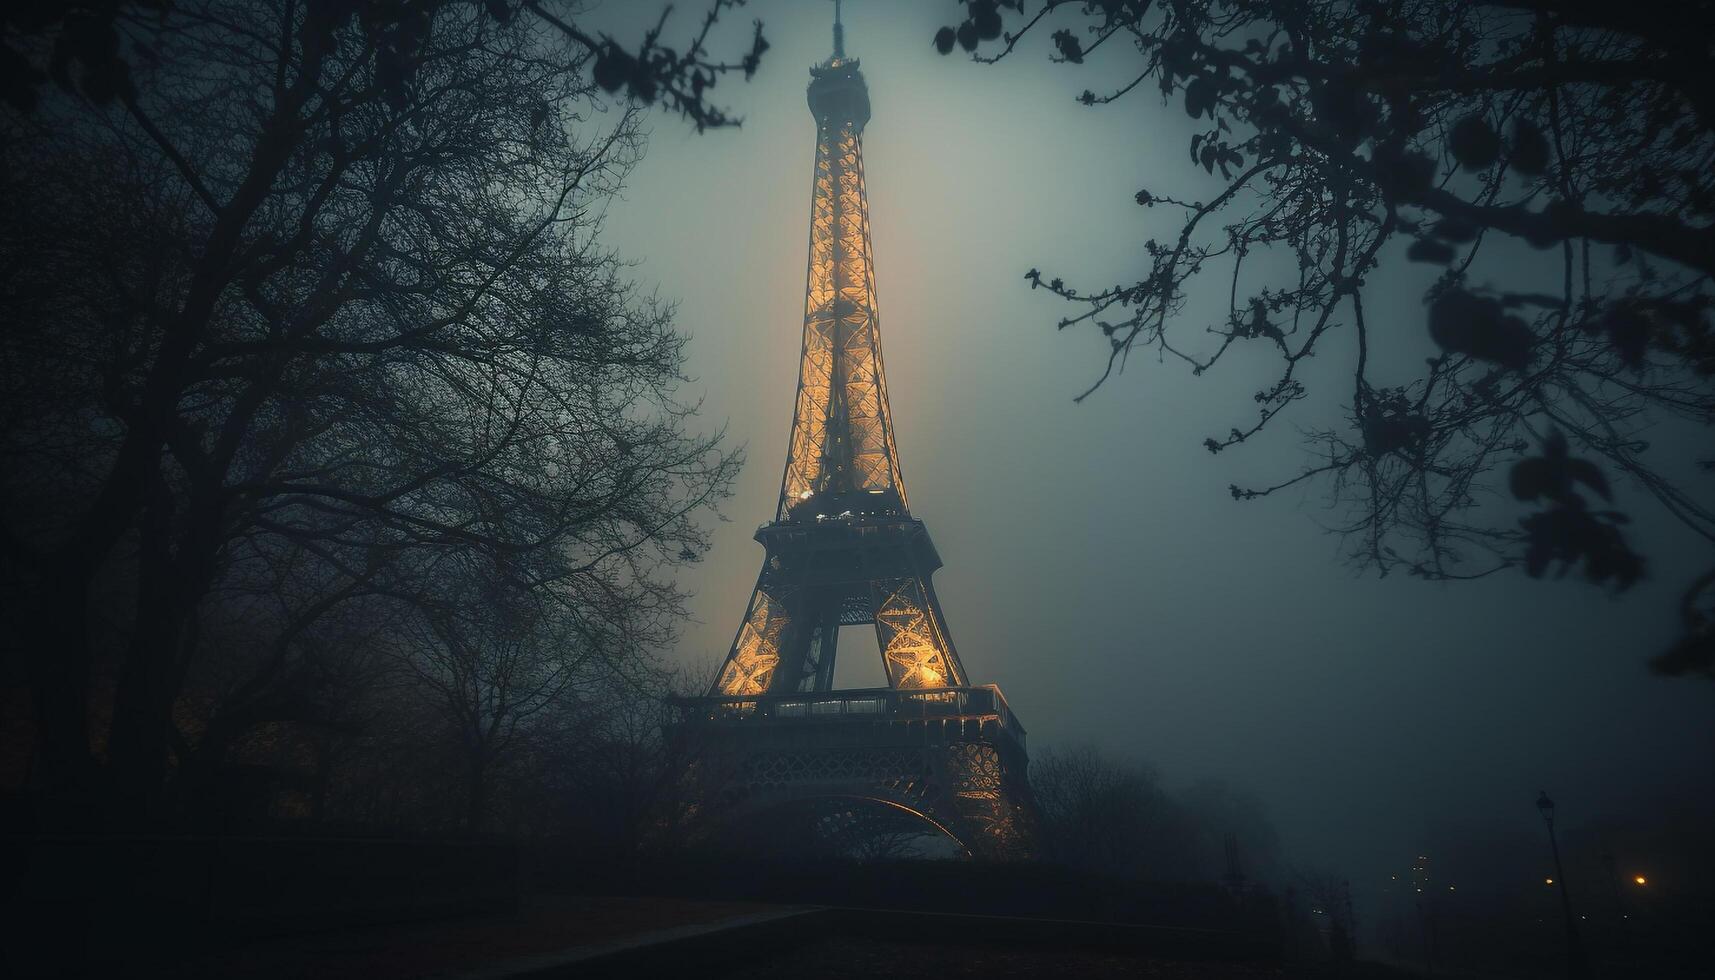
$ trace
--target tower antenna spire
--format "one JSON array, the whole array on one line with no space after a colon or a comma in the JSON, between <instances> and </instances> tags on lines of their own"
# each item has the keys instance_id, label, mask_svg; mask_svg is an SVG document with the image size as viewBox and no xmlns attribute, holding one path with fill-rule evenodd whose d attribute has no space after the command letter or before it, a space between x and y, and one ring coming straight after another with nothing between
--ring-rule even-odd
<instances>
[{"instance_id":1,"label":"tower antenna spire","mask_svg":"<svg viewBox=\"0 0 1715 980\"><path fill-rule=\"evenodd\" d=\"M841 19L841 0L834 0L835 14L833 29L833 36L834 58L843 60L845 56L843 30L843 25Z\"/></svg>"}]
</instances>

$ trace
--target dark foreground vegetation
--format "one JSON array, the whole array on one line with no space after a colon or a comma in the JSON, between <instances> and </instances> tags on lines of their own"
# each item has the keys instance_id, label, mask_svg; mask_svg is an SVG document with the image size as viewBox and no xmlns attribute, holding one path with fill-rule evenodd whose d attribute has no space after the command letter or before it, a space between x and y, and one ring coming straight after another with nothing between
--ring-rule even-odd
<instances>
[{"instance_id":1,"label":"dark foreground vegetation","mask_svg":"<svg viewBox=\"0 0 1715 980\"><path fill-rule=\"evenodd\" d=\"M628 706L659 693L664 674L649 660L682 615L672 570L701 557L707 509L723 495L738 462L677 397L684 348L669 307L637 289L598 238L594 215L640 153L639 110L602 83L623 62L628 86L711 127L727 120L700 95L720 74L749 74L759 51L723 67L696 43L668 56L650 35L637 50L582 32L555 4L146 1L27 5L5 14L5 106L0 111L1 254L0 453L4 453L5 739L0 761L12 822L59 830L219 829L226 820L253 821L274 797L323 824L423 830L517 828L544 782L511 777L560 770L573 745L597 765L626 763L589 747L630 737Z\"/></svg>"},{"instance_id":2,"label":"dark foreground vegetation","mask_svg":"<svg viewBox=\"0 0 1715 980\"><path fill-rule=\"evenodd\" d=\"M1715 420L1715 88L1715 4L1627 4L1596 0L1417 0L1301 3L1276 0L958 0L933 42L944 55L960 49L980 64L1043 55L1065 66L1067 98L1116 128L1138 125L1125 107L1148 99L1194 120L1186 168L1209 179L1171 182L1196 194L1139 186L1133 200L1166 235L1148 239L1127 279L1109 286L1053 250L1023 278L1067 303L1057 328L1100 337L1095 391L1130 364L1157 360L1200 376L1269 363L1265 380L1209 423L1208 453L1240 452L1294 424L1305 451L1302 468L1227 489L1235 501L1260 500L1293 488L1321 490L1355 566L1447 582L1520 571L1533 577L1572 575L1623 592L1653 567L1630 538L1628 513L1649 511L1673 524L1681 552L1704 569L1684 583L1680 638L1650 661L1662 675L1715 677L1715 508L1711 502L1709 427ZM1412 265L1437 271L1419 316L1402 320L1378 299ZM1224 315L1207 321L1184 313L1199 293L1223 298Z\"/></svg>"},{"instance_id":3,"label":"dark foreground vegetation","mask_svg":"<svg viewBox=\"0 0 1715 980\"><path fill-rule=\"evenodd\" d=\"M1357 908L1380 923L1355 940L1311 888L1288 888L1283 896L1247 883L1159 883L1038 864L992 865L939 861L765 861L676 854L623 863L603 862L586 852L541 845L306 839L34 841L6 859L21 871L4 911L20 928L6 953L7 966L28 976L126 972L221 976L218 965L266 976L291 976L312 966L319 975L416 976L596 947L687 923L823 907L856 911L760 926L612 958L613 975L636 975L642 964L785 972L823 955L840 955L826 975L853 976L887 963L900 975L923 975L917 960L973 964L1086 963L1100 975L1146 962L1168 974L1200 965L1213 976L1392 975L1361 964L1387 963L1405 971L1534 978L1564 976L1564 940L1552 895L1474 885L1461 901L1372 899ZM1704 927L1709 910L1673 893L1630 901L1628 919L1616 920L1588 877L1579 878L1590 911L1584 936L1599 977L1700 977L1712 951Z\"/></svg>"},{"instance_id":4,"label":"dark foreground vegetation","mask_svg":"<svg viewBox=\"0 0 1715 980\"><path fill-rule=\"evenodd\" d=\"M1320 973L1358 976L1363 961L1406 969L1528 978L1562 976L1566 941L1557 891L1540 877L1548 860L1542 840L1454 827L1425 839L1386 881L1352 881L1337 873L1292 867L1266 850L1268 823L1243 797L1206 787L1169 794L1141 767L1083 751L1039 760L1043 823L1037 860L1011 864L913 859L906 847L856 858L813 840L763 856L675 846L699 828L668 832L658 810L637 833L602 829L597 796L562 802L560 831L487 839L392 831L334 837L315 823L278 819L223 835L12 836L6 842L6 920L20 927L5 962L28 975L116 969L196 971L211 963L250 964L267 976L280 963L390 963L389 943L429 945L402 961L430 974L443 968L434 956L506 958L586 947L678 925L686 909L774 910L813 907L878 910L777 931L760 949L736 938L647 954L747 969L786 971L825 953L868 964L910 964L913 949L929 960L1000 964L1087 958L1097 974L1145 959L1164 970L1216 963L1236 976ZM1715 908L1704 885L1715 865L1703 822L1690 812L1649 826L1583 822L1563 830L1563 849L1589 957L1604 977L1695 977L1714 954L1705 925ZM1616 868L1649 870L1647 888L1616 877ZM468 936L453 949L428 942L430 936Z\"/></svg>"}]
</instances>

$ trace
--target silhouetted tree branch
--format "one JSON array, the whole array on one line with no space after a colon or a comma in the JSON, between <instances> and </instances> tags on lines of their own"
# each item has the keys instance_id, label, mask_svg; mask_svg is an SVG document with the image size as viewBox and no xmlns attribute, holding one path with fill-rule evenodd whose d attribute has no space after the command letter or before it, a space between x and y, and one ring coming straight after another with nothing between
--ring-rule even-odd
<instances>
[{"instance_id":1,"label":"silhouetted tree branch","mask_svg":"<svg viewBox=\"0 0 1715 980\"><path fill-rule=\"evenodd\" d=\"M1715 9L1700 2L1662 16L1621 5L1437 0L1287 4L1266 0L1200 0L1018 3L962 0L963 21L935 35L942 53L961 47L981 63L1011 56L1030 32L1051 32L1052 59L1075 66L1097 56L1130 63L1124 85L1077 96L1083 106L1107 105L1147 82L1206 126L1189 140L1190 161L1221 188L1206 200L1186 201L1140 189L1137 204L1176 212L1180 231L1171 242L1148 242L1136 281L1089 290L1031 269L1026 278L1078 308L1058 326L1097 328L1106 340L1106 365L1086 397L1142 349L1208 372L1238 346L1277 354L1278 376L1255 395L1254 416L1204 443L1214 453L1257 437L1309 395L1308 359L1333 354L1350 365L1345 425L1316 424L1308 433L1315 461L1298 474L1260 488L1232 487L1234 499L1253 499L1316 480L1349 515L1339 524L1360 564L1440 579L1474 578L1516 566L1536 576L1578 568L1587 579L1623 590L1645 574L1617 511L1594 509L1614 493L1595 462L1620 471L1694 536L1715 542L1715 513L1706 486L1681 476L1685 452L1649 451L1646 435L1660 430L1671 446L1700 436L1715 419L1715 286L1715 70L1706 39ZM1365 319L1366 284L1381 264L1409 261L1446 267L1428 293L1427 337ZM1200 276L1227 269L1229 305L1223 322L1188 323L1186 303ZM1707 662L1711 636L1707 583L1695 587L1686 644L1657 665ZM1513 496L1542 507L1516 523L1496 501L1495 470L1510 467ZM1420 336L1439 352L1414 372L1398 366ZM1559 283L1548 292L1524 284L1547 275Z\"/></svg>"},{"instance_id":2,"label":"silhouetted tree branch","mask_svg":"<svg viewBox=\"0 0 1715 980\"><path fill-rule=\"evenodd\" d=\"M173 761L215 768L253 732L360 730L350 708L411 632L438 623L444 649L473 622L509 637L501 646L461 639L470 659L541 646L481 610L492 595L522 596L616 666L673 633L683 609L671 572L707 547L699 516L725 495L739 458L691 429L696 408L678 400L684 339L672 330L672 309L637 291L599 241L596 214L641 152L636 110L610 110L594 72L602 57L551 4L440 2L367 4L203 2L71 6L6 26L9 53L86 68L50 87L28 73L9 77L29 90L0 116L0 185L17 207L0 240L0 308L13 329L0 342L6 495L7 625L23 642L36 713L39 790L70 812L119 820L167 810ZM694 79L732 69L708 60L700 39L683 55L648 60L668 104L701 127L728 123ZM493 590L474 588L452 568L480 568ZM113 46L66 39L84 30L116 35ZM116 677L109 704L97 674ZM391 623L385 640L361 624Z\"/></svg>"}]
</instances>

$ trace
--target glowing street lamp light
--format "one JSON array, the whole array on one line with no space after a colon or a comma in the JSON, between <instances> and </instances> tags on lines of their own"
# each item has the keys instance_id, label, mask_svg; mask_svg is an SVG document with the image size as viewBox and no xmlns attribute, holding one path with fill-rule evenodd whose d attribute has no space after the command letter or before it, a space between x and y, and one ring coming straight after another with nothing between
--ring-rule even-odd
<instances>
[{"instance_id":1,"label":"glowing street lamp light","mask_svg":"<svg viewBox=\"0 0 1715 980\"><path fill-rule=\"evenodd\" d=\"M1643 875L1636 875L1634 879L1635 884L1639 886L1644 886L1648 884L1647 878Z\"/></svg>"},{"instance_id":2,"label":"glowing street lamp light","mask_svg":"<svg viewBox=\"0 0 1715 980\"><path fill-rule=\"evenodd\" d=\"M1546 879L1551 886L1558 879L1567 935L1567 964L1568 976L1574 980L1589 980L1591 972L1583 951L1565 879L1554 828L1554 813L1555 805L1543 790L1535 802L1548 830L1556 871L1555 878Z\"/></svg>"}]
</instances>

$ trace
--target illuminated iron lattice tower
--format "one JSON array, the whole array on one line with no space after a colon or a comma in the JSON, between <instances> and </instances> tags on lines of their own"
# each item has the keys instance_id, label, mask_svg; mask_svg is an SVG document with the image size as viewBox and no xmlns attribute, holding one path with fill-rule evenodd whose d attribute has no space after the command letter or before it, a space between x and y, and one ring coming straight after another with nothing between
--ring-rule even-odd
<instances>
[{"instance_id":1,"label":"illuminated iron lattice tower","mask_svg":"<svg viewBox=\"0 0 1715 980\"><path fill-rule=\"evenodd\" d=\"M894 435L883 366L862 153L862 132L871 115L868 91L857 60L846 58L836 6L833 57L811 70L808 101L817 126L805 312L793 424L775 518L754 536L766 549L764 564L733 645L707 698L682 700L680 732L699 746L693 768L707 812L729 823L761 818L772 807L834 797L882 804L933 824L973 855L1004 856L1028 850L1030 815L1024 733L995 686L970 687L930 581L941 561L921 521L910 516ZM873 623L889 687L871 690L832 691L839 628Z\"/></svg>"}]
</instances>

